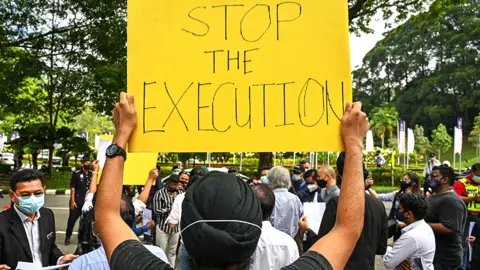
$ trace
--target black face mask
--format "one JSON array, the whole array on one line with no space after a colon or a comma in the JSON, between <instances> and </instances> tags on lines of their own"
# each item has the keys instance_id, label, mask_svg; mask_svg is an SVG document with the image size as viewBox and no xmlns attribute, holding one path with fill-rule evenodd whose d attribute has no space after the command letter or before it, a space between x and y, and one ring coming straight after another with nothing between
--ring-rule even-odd
<instances>
[{"instance_id":1,"label":"black face mask","mask_svg":"<svg viewBox=\"0 0 480 270\"><path fill-rule=\"evenodd\" d=\"M327 181L325 180L317 180L317 185L321 188L325 188L327 184Z\"/></svg>"},{"instance_id":2,"label":"black face mask","mask_svg":"<svg viewBox=\"0 0 480 270\"><path fill-rule=\"evenodd\" d=\"M173 187L169 187L167 188L168 192L172 193L177 192L177 188Z\"/></svg>"},{"instance_id":3,"label":"black face mask","mask_svg":"<svg viewBox=\"0 0 480 270\"><path fill-rule=\"evenodd\" d=\"M91 170L91 165L85 165L83 166L84 170L89 171Z\"/></svg>"},{"instance_id":4,"label":"black face mask","mask_svg":"<svg viewBox=\"0 0 480 270\"><path fill-rule=\"evenodd\" d=\"M127 195L131 198L133 198L135 195L136 194L135 191L128 191L128 194Z\"/></svg>"}]
</instances>

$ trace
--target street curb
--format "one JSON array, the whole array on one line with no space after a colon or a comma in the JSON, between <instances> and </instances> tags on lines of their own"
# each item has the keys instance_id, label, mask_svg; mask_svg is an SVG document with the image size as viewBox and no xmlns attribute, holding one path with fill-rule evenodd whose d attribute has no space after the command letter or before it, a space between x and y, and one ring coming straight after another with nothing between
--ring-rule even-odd
<instances>
[{"instance_id":1,"label":"street curb","mask_svg":"<svg viewBox=\"0 0 480 270\"><path fill-rule=\"evenodd\" d=\"M61 190L50 189L46 190L46 195L70 195L71 190ZM9 190L0 189L0 193L3 194L8 194Z\"/></svg>"}]
</instances>

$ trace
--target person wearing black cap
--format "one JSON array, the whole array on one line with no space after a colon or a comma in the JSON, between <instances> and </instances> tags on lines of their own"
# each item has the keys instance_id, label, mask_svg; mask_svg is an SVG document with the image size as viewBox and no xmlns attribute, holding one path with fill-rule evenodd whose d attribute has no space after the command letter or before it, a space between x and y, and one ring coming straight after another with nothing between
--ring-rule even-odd
<instances>
[{"instance_id":1,"label":"person wearing black cap","mask_svg":"<svg viewBox=\"0 0 480 270\"><path fill-rule=\"evenodd\" d=\"M181 228L185 246L194 264L194 269L231 269L244 270L249 268L251 257L255 251L261 234L262 214L260 202L249 186L235 175L218 172L212 172L194 183L187 192L182 207ZM362 230L365 207L365 199L364 182L357 172L362 170L363 142L369 127L365 112L361 112L361 103L347 103L341 122L341 135L347 154L344 184L338 205L338 217L334 228L296 261L282 270L343 269L354 248ZM126 158L124 151L110 151L103 171L104 175L97 192L97 202L95 210L96 225L112 269L121 270L125 269L140 270L155 269L172 270L173 268L150 253L138 240L130 228L122 220L119 213L121 188L123 180L124 162ZM108 147L114 149L125 149L138 120L133 96L122 92L120 96L120 102L115 105L114 116L116 132L113 140L114 144Z\"/></svg>"},{"instance_id":2,"label":"person wearing black cap","mask_svg":"<svg viewBox=\"0 0 480 270\"><path fill-rule=\"evenodd\" d=\"M86 154L81 159L82 169L75 171L72 175L70 185L70 208L69 215L67 223L66 235L65 240L65 245L70 245L71 241L71 236L76 222L80 217L82 213L82 208L84 204L86 195L90 184L93 173L98 173L92 171L91 160Z\"/></svg>"},{"instance_id":3,"label":"person wearing black cap","mask_svg":"<svg viewBox=\"0 0 480 270\"><path fill-rule=\"evenodd\" d=\"M310 192L308 188L307 183L304 178L305 170L304 166L299 164L294 167L292 171L292 178L291 178L296 195L297 195L302 203L307 202L309 197Z\"/></svg>"},{"instance_id":4,"label":"person wearing black cap","mask_svg":"<svg viewBox=\"0 0 480 270\"><path fill-rule=\"evenodd\" d=\"M155 242L166 254L171 266L174 267L176 259L176 252L179 239L180 236L178 227L171 228L167 220L172 208L172 206L175 200L176 196L182 193L184 193L177 188L181 185L178 175L172 174L168 180L166 186L155 193L153 204L153 211L156 217L156 236Z\"/></svg>"}]
</instances>

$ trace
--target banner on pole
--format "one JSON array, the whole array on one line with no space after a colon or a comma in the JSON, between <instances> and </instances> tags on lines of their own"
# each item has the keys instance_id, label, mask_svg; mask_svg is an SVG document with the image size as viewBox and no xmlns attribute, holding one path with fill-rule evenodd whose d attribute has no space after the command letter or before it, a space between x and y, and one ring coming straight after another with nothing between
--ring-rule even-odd
<instances>
[{"instance_id":1,"label":"banner on pole","mask_svg":"<svg viewBox=\"0 0 480 270\"><path fill-rule=\"evenodd\" d=\"M372 130L369 130L366 135L366 151L373 151L374 149L374 145L373 134Z\"/></svg>"},{"instance_id":2,"label":"banner on pole","mask_svg":"<svg viewBox=\"0 0 480 270\"><path fill-rule=\"evenodd\" d=\"M79 137L84 138L87 142L88 140L88 132L84 131L79 133Z\"/></svg>"},{"instance_id":3,"label":"banner on pole","mask_svg":"<svg viewBox=\"0 0 480 270\"><path fill-rule=\"evenodd\" d=\"M348 21L348 4L343 1L322 1L300 0L292 2L269 1L265 5L252 0L240 1L235 0L162 0L128 0L128 92L135 95L138 123L129 144L130 152L279 152L340 151L343 147L340 135L340 122L346 102L352 99ZM177 142L180 138L182 143L157 143L162 142ZM317 143L297 143L312 141Z\"/></svg>"},{"instance_id":4,"label":"banner on pole","mask_svg":"<svg viewBox=\"0 0 480 270\"><path fill-rule=\"evenodd\" d=\"M405 125L405 121L401 120L400 123L400 128L399 145L399 153L404 154L406 154L406 142Z\"/></svg>"},{"instance_id":5,"label":"banner on pole","mask_svg":"<svg viewBox=\"0 0 480 270\"><path fill-rule=\"evenodd\" d=\"M453 129L455 130L454 137L454 153L456 154L460 154L462 153L463 135L463 130L456 127Z\"/></svg>"},{"instance_id":6,"label":"banner on pole","mask_svg":"<svg viewBox=\"0 0 480 270\"><path fill-rule=\"evenodd\" d=\"M414 152L415 140L413 129L409 128L408 129L408 145L407 154L412 154Z\"/></svg>"}]
</instances>

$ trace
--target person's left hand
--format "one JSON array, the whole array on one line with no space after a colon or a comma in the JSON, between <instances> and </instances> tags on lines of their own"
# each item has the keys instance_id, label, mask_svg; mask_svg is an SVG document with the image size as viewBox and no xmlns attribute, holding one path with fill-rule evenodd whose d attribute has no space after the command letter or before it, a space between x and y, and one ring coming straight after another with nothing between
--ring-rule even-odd
<instances>
[{"instance_id":1,"label":"person's left hand","mask_svg":"<svg viewBox=\"0 0 480 270\"><path fill-rule=\"evenodd\" d=\"M134 104L134 95L129 95L124 92L120 92L120 102L116 103L113 115L116 131L115 135L123 138L128 140L130 137L136 125L137 121L137 113Z\"/></svg>"},{"instance_id":2,"label":"person's left hand","mask_svg":"<svg viewBox=\"0 0 480 270\"><path fill-rule=\"evenodd\" d=\"M59 262L60 266L62 264L70 263L69 262L79 257L78 255L68 254L67 254L62 257L62 258Z\"/></svg>"},{"instance_id":3,"label":"person's left hand","mask_svg":"<svg viewBox=\"0 0 480 270\"><path fill-rule=\"evenodd\" d=\"M468 243L473 244L475 242L476 238L475 236L469 236L467 239Z\"/></svg>"},{"instance_id":4,"label":"person's left hand","mask_svg":"<svg viewBox=\"0 0 480 270\"><path fill-rule=\"evenodd\" d=\"M402 222L398 221L400 222L397 222L397 226L400 228L402 228L406 227L406 223Z\"/></svg>"},{"instance_id":5,"label":"person's left hand","mask_svg":"<svg viewBox=\"0 0 480 270\"><path fill-rule=\"evenodd\" d=\"M306 216L302 216L304 217L301 217L298 223L300 232L303 233L309 229L310 227Z\"/></svg>"},{"instance_id":6,"label":"person's left hand","mask_svg":"<svg viewBox=\"0 0 480 270\"><path fill-rule=\"evenodd\" d=\"M408 261L405 261L403 262L399 265L400 269L405 270L411 270L413 269L411 265Z\"/></svg>"}]
</instances>

